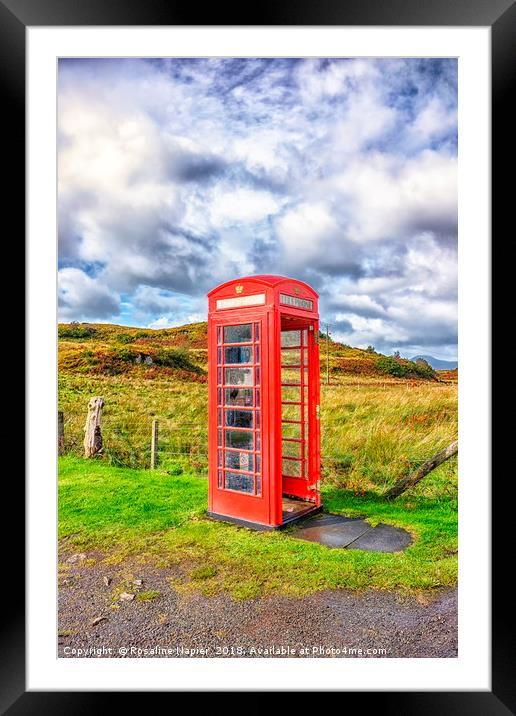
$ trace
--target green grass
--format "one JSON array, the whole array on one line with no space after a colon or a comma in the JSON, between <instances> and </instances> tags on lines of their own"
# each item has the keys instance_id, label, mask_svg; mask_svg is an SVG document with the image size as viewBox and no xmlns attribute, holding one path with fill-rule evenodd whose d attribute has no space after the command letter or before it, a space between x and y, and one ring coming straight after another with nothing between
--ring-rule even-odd
<instances>
[{"instance_id":1,"label":"green grass","mask_svg":"<svg viewBox=\"0 0 516 716\"><path fill-rule=\"evenodd\" d=\"M298 596L329 588L418 590L454 585L457 580L457 503L455 490L437 492L435 483L429 496L422 487L393 502L385 503L374 490L359 495L331 484L323 486L323 501L328 511L369 518L372 523L380 521L403 527L413 534L415 541L404 553L389 554L333 549L293 538L289 531L259 532L206 519L207 481L185 474L173 475L163 472L114 467L103 460L88 460L67 456L59 460L59 537L69 537L67 544L78 550L98 550L107 563L121 563L128 557L151 561L159 567L174 567L171 582L176 589L187 591L194 589L208 595L227 590L235 598L245 599L273 593ZM444 487L443 477L433 478L438 486Z\"/></svg>"}]
</instances>

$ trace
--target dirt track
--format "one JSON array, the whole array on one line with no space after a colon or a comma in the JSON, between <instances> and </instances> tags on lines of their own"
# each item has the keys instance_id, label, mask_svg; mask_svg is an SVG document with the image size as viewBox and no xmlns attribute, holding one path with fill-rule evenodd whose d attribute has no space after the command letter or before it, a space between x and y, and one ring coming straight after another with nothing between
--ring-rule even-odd
<instances>
[{"instance_id":1,"label":"dirt track","mask_svg":"<svg viewBox=\"0 0 516 716\"><path fill-rule=\"evenodd\" d=\"M73 560L60 580L58 654L63 657L220 657L349 657L353 658L434 657L457 657L457 593L455 589L437 590L410 597L384 591L325 591L302 598L272 597L235 602L227 595L206 597L196 594L186 596L176 593L167 579L172 572L134 564L114 567L101 564L88 565L88 554ZM142 602L137 594L151 591L159 592L159 596ZM136 595L132 601L121 601L117 589ZM142 584L126 582L129 574Z\"/></svg>"}]
</instances>

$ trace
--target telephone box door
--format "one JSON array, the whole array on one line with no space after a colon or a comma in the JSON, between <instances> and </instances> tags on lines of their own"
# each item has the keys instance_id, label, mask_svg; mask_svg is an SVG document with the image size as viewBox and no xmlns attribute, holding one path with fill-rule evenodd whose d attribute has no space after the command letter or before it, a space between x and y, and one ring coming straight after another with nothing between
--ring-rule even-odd
<instances>
[{"instance_id":1,"label":"telephone box door","mask_svg":"<svg viewBox=\"0 0 516 716\"><path fill-rule=\"evenodd\" d=\"M240 322L236 319L229 324L214 322L211 328L211 354L216 356L211 365L210 421L211 445L217 455L216 480L211 479L210 511L222 515L238 515L240 519L265 524L269 524L269 482L263 479L263 455L267 453L267 421L262 389L263 377L267 369L267 352L261 348L267 344L267 323L265 314L253 314Z\"/></svg>"},{"instance_id":2,"label":"telephone box door","mask_svg":"<svg viewBox=\"0 0 516 716\"><path fill-rule=\"evenodd\" d=\"M320 504L319 489L319 373L318 349L317 342L318 326L316 322L305 323L281 328L281 418L282 440L282 490L283 494Z\"/></svg>"}]
</instances>

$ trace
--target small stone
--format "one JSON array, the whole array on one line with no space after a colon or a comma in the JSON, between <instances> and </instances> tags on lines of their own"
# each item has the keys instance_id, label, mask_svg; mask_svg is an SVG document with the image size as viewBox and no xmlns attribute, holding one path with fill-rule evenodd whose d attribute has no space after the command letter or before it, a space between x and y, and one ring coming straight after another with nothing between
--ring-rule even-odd
<instances>
[{"instance_id":1,"label":"small stone","mask_svg":"<svg viewBox=\"0 0 516 716\"><path fill-rule=\"evenodd\" d=\"M107 619L108 618L104 616L100 616L92 620L91 624L93 625L91 626L95 626L103 621L106 621Z\"/></svg>"},{"instance_id":2,"label":"small stone","mask_svg":"<svg viewBox=\"0 0 516 716\"><path fill-rule=\"evenodd\" d=\"M104 576L103 578L103 582L105 586L109 586L111 582L112 581L110 577Z\"/></svg>"},{"instance_id":3,"label":"small stone","mask_svg":"<svg viewBox=\"0 0 516 716\"><path fill-rule=\"evenodd\" d=\"M86 559L87 555L83 553L72 554L67 560L66 559L67 563L72 563L72 564L82 560Z\"/></svg>"},{"instance_id":4,"label":"small stone","mask_svg":"<svg viewBox=\"0 0 516 716\"><path fill-rule=\"evenodd\" d=\"M132 584L136 585L137 586L142 586L143 582L143 580L141 579L134 579L136 580L132 580Z\"/></svg>"},{"instance_id":5,"label":"small stone","mask_svg":"<svg viewBox=\"0 0 516 716\"><path fill-rule=\"evenodd\" d=\"M124 592L122 592L119 597L120 601L130 601L134 600L135 596L135 595L130 593Z\"/></svg>"}]
</instances>

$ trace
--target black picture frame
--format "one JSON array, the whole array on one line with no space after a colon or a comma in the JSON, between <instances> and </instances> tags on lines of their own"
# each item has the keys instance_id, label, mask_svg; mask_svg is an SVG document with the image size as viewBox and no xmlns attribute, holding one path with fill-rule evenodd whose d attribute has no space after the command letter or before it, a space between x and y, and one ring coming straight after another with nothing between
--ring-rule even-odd
<instances>
[{"instance_id":1,"label":"black picture frame","mask_svg":"<svg viewBox=\"0 0 516 716\"><path fill-rule=\"evenodd\" d=\"M513 225L508 216L514 202L514 182L506 180L513 163L515 116L511 106L511 82L516 66L516 5L513 0L388 0L357 0L350 2L323 0L314 3L284 0L280 3L263 3L253 17L231 6L213 3L202 8L159 0L0 0L0 82L5 143L3 156L9 179L3 219L12 218L13 233L17 238L22 231L20 217L25 215L25 48L26 28L35 26L128 25L236 25L490 26L492 35L492 235L499 238L495 266L501 267L509 263L504 256L502 232ZM492 687L491 692L370 692L358 694L362 708L378 706L383 714L488 714L494 716L516 712L516 680L514 676L514 644L512 622L512 589L505 587L507 524L511 523L512 502L507 499L506 484L500 489L493 480L493 516ZM15 716L26 713L79 714L116 707L120 694L109 692L25 692L25 612L21 597L24 580L24 542L20 532L4 551L4 573L16 587L17 600L13 599L2 609L0 679L0 712ZM21 514L24 501L24 484L18 471L19 480L10 480L8 501ZM141 694L131 694L133 705L139 706ZM503 305L496 291L493 305ZM493 329L498 324L493 310ZM512 481L512 474L506 473L505 478ZM352 694L346 693L347 705ZM13 159L5 159L10 151Z\"/></svg>"}]
</instances>

